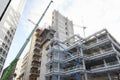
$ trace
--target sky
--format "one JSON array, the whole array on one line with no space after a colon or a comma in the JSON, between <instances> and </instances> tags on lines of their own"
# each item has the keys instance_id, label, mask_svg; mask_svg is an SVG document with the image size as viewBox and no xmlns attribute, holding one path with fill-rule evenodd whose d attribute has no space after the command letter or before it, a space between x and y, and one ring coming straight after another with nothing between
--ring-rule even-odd
<instances>
[{"instance_id":1,"label":"sky","mask_svg":"<svg viewBox=\"0 0 120 80\"><path fill-rule=\"evenodd\" d=\"M119 32L120 22L120 0L52 0L54 1L47 12L43 19L39 25L42 28L44 28L51 24L52 11L55 9L57 10L63 15L67 17L68 17L68 19L72 20L75 25L74 26L74 32L75 34L79 34L80 36L84 37L83 30L83 26L87 27L85 30L85 35L88 36L100 30L105 28L110 32L112 36L116 38L116 39L120 44L120 35L119 37L120 31ZM32 30L34 26L33 24L28 21L28 19L30 19L35 23L37 23L38 20L42 14L44 10L50 1L51 0L27 0L27 2L24 9L23 13L20 19L18 27L15 35L7 58L5 63L5 67L14 59L21 47ZM30 42L22 54L21 57L22 58L29 49ZM80 26L75 26L78 25Z\"/></svg>"}]
</instances>

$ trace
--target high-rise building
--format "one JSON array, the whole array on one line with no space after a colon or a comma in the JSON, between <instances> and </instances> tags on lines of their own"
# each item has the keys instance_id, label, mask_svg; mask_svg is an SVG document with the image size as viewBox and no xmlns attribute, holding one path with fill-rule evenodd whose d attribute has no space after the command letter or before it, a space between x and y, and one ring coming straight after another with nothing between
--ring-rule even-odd
<instances>
[{"instance_id":1,"label":"high-rise building","mask_svg":"<svg viewBox=\"0 0 120 80\"><path fill-rule=\"evenodd\" d=\"M11 2L11 0L0 0L0 21L1 21L3 17L9 6Z\"/></svg>"},{"instance_id":2,"label":"high-rise building","mask_svg":"<svg viewBox=\"0 0 120 80\"><path fill-rule=\"evenodd\" d=\"M22 65L22 59L18 59L20 60L18 61L16 66L15 71L12 75L12 79L9 80L18 80L18 78L20 74L21 66L19 65Z\"/></svg>"},{"instance_id":3,"label":"high-rise building","mask_svg":"<svg viewBox=\"0 0 120 80\"><path fill-rule=\"evenodd\" d=\"M15 0L12 1L10 0L7 1L7 0L0 0L0 5L1 3L1 1L4 3L8 3L7 2L11 1L9 5L6 10L3 17L2 18L0 22L0 74L1 72L3 67L7 56L8 54L9 49L11 44L16 30L18 23L20 17L22 13L26 0L20 0L19 4L16 10L15 8L14 10L12 2L15 1ZM20 8L21 7L23 8Z\"/></svg>"},{"instance_id":4,"label":"high-rise building","mask_svg":"<svg viewBox=\"0 0 120 80\"><path fill-rule=\"evenodd\" d=\"M102 29L104 30L99 31L94 34L89 36L86 38L82 38L76 35L67 39L64 43L57 40L55 40L49 44L50 47L47 54L47 60L48 60L46 64L47 71L46 74L46 80L120 80L120 45L111 35L106 29ZM75 37L76 37L73 43L68 46L66 43L68 43L70 39L74 38Z\"/></svg>"},{"instance_id":5,"label":"high-rise building","mask_svg":"<svg viewBox=\"0 0 120 80\"><path fill-rule=\"evenodd\" d=\"M17 80L26 80L26 76L28 72L27 73L28 67L29 56L29 54L30 56L29 51L24 57L23 59L19 59L21 60L21 64L19 65L18 63L15 70L15 72L17 76L14 78ZM17 70L16 71L16 69L17 69Z\"/></svg>"},{"instance_id":6,"label":"high-rise building","mask_svg":"<svg viewBox=\"0 0 120 80\"><path fill-rule=\"evenodd\" d=\"M35 33L33 35L31 39L30 48L28 52L24 57L22 62L21 69L19 77L19 80L30 80L29 77L31 73L31 68L35 69L34 68L37 70L32 73L36 76L30 79L35 79L38 77L35 75L39 75L37 72L39 71L38 66L39 64L40 66L39 62L40 54L37 52L35 51L39 50L39 47L36 47L35 45L37 38L38 34L42 31L39 29L37 29ZM33 59L34 60L35 59L36 61L35 62L37 63L34 63ZM38 58L37 58L33 58L35 57L38 56ZM33 68L32 66L33 64ZM34 74L35 73L37 74Z\"/></svg>"},{"instance_id":7,"label":"high-rise building","mask_svg":"<svg viewBox=\"0 0 120 80\"><path fill-rule=\"evenodd\" d=\"M44 29L42 32L40 29L37 29L33 36L32 36L30 48L29 52L26 54L23 60L22 66L21 67L21 71L18 79L23 80L38 80L42 79L40 80L45 80L44 74L46 73L46 69L45 65L47 60L45 59L47 59L46 54L46 50L47 46L52 38L53 38L54 32L53 30Z\"/></svg>"},{"instance_id":8,"label":"high-rise building","mask_svg":"<svg viewBox=\"0 0 120 80\"><path fill-rule=\"evenodd\" d=\"M42 31L39 32L39 30L37 30L37 34L38 34L40 35L36 37L34 34L31 41L30 49L28 54L29 58L27 61L24 60L25 63L26 61L28 66L27 65L27 69L26 67L25 70L23 65L21 70L26 72L21 73L20 77L19 77L20 79L29 80L46 80L45 73L46 75L46 71L47 55L46 57L47 53L46 55L47 51L46 50L48 45L49 45L51 38L53 38L54 32L55 30L55 34L54 38L56 38L62 41L68 38L73 35L73 25L72 21L68 20L66 17L62 16L59 12L55 10L53 13L52 18L53 16L52 21L52 26L50 26L50 29L46 29ZM57 19L59 20L56 20Z\"/></svg>"},{"instance_id":9,"label":"high-rise building","mask_svg":"<svg viewBox=\"0 0 120 80\"><path fill-rule=\"evenodd\" d=\"M68 18L64 16L60 13L58 11L54 10L52 14L52 24L51 28L56 31L55 36L55 38L60 39L58 40L63 41L70 37L74 35L73 24L73 22L68 19Z\"/></svg>"}]
</instances>

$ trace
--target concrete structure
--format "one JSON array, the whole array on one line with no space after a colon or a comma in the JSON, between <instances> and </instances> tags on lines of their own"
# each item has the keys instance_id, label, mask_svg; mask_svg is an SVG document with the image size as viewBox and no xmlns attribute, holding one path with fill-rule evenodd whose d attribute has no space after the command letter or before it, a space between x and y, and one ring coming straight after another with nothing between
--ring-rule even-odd
<instances>
[{"instance_id":1,"label":"concrete structure","mask_svg":"<svg viewBox=\"0 0 120 80\"><path fill-rule=\"evenodd\" d=\"M44 76L46 72L45 65L47 60L45 59L47 59L46 54L46 48L50 41L50 39L54 37L54 35L53 37L54 31L52 30L45 29L42 31L39 29L38 28L32 38L29 52L25 57L23 61L23 63L21 67L22 67L21 72L21 74L18 79L21 80L40 80L40 79L44 80L45 77Z\"/></svg>"},{"instance_id":2,"label":"concrete structure","mask_svg":"<svg viewBox=\"0 0 120 80\"><path fill-rule=\"evenodd\" d=\"M72 21L70 21L65 17L61 15L58 11L54 11L52 17L54 17L52 21L52 26L50 26L50 30L46 29L41 32L36 32L40 35L37 37L34 36L32 39L29 54L28 52L29 59L27 61L28 65L29 64L27 68L27 69L21 70L23 71L25 70L26 72L25 71L23 75L23 72L20 76L20 80L22 80L23 77L23 80L33 80L31 79L38 80L45 80L46 67L47 59L46 52L47 54L46 49L47 45L51 42L49 40L53 37L54 31L59 31L55 33L55 38L60 39L62 41L73 35L73 25ZM33 73L35 69L33 67L35 66L30 64L33 62L34 62L34 61L33 57L37 57L38 62L36 62L36 66L38 64L36 71L37 70L35 73L36 73L36 77L33 77ZM39 51L36 53L40 54L38 55L34 56L36 55L32 53L35 53L35 51ZM38 50L36 47L34 49L34 45L35 46L39 46ZM63 35L64 35L64 38L60 36ZM56 22L56 19L60 19L58 20ZM59 22L64 21L61 23ZM42 45L37 45L40 44ZM53 22L54 20L54 24ZM52 33L51 31L52 29ZM68 28L69 27L71 28ZM64 28L66 29L63 29ZM65 33L62 33L63 32Z\"/></svg>"},{"instance_id":3,"label":"concrete structure","mask_svg":"<svg viewBox=\"0 0 120 80\"><path fill-rule=\"evenodd\" d=\"M74 35L73 24L72 20L71 22L67 17L65 17L57 11L55 9L52 14L52 26L50 28L56 31L55 36L55 38L60 39L58 40L63 41L70 37Z\"/></svg>"},{"instance_id":4,"label":"concrete structure","mask_svg":"<svg viewBox=\"0 0 120 80\"><path fill-rule=\"evenodd\" d=\"M3 67L7 56L8 52L14 36L18 23L20 16L22 13L25 3L26 0L21 0L16 10L13 8L13 4L12 3L14 0L13 1L10 0L0 0L0 5L1 5L1 1L6 4L8 1L10 1L12 2L8 5L10 6L6 9L6 12L5 12L3 17L2 18L0 22L0 74L1 72ZM3 7L0 7L0 9L1 8ZM20 8L21 7L23 8Z\"/></svg>"},{"instance_id":5,"label":"concrete structure","mask_svg":"<svg viewBox=\"0 0 120 80\"><path fill-rule=\"evenodd\" d=\"M19 65L22 65L22 59L20 59L17 63L14 74L13 75L13 79L10 80L18 80L18 78L20 74L21 66Z\"/></svg>"},{"instance_id":6,"label":"concrete structure","mask_svg":"<svg viewBox=\"0 0 120 80\"><path fill-rule=\"evenodd\" d=\"M18 79L21 80L29 80L29 77L31 73L30 72L32 71L30 71L32 67L32 62L34 54L35 55L39 55L37 56L41 55L38 53L34 53L35 45L36 41L35 43L37 37L36 34L37 36L40 32L40 29L37 29L35 33L32 37L29 51L24 57L21 68L20 74ZM36 67L39 65L34 65L38 72L38 68ZM39 58L37 62L39 63ZM34 70L34 67L33 68ZM37 73L37 75L38 75L38 74Z\"/></svg>"},{"instance_id":7,"label":"concrete structure","mask_svg":"<svg viewBox=\"0 0 120 80\"><path fill-rule=\"evenodd\" d=\"M120 80L120 45L111 35L106 29L104 29L84 39L76 35L70 38L63 42L56 40L50 43L49 48L47 55L47 59L48 59L46 66L47 70L46 75L46 80ZM70 45L65 44L68 43L70 39L72 39L73 38L77 40L73 42L75 43L69 43ZM74 38L75 37L77 38Z\"/></svg>"},{"instance_id":8,"label":"concrete structure","mask_svg":"<svg viewBox=\"0 0 120 80\"><path fill-rule=\"evenodd\" d=\"M18 76L18 78L17 76L15 80L26 80L26 77L24 76L26 76L28 72L27 73L28 68L29 56L29 51L24 57L22 61L22 64L18 66L20 66L21 67L19 72L15 74L19 75ZM17 65L16 68L18 68Z\"/></svg>"}]
</instances>

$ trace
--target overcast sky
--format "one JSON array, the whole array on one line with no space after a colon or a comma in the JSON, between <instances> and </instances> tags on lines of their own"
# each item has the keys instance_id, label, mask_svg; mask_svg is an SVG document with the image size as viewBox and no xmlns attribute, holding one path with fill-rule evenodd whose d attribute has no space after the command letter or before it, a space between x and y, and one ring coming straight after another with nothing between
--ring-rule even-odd
<instances>
[{"instance_id":1,"label":"overcast sky","mask_svg":"<svg viewBox=\"0 0 120 80\"><path fill-rule=\"evenodd\" d=\"M58 10L61 14L67 17L68 17L68 19L72 20L75 25L80 25L80 27L75 26L73 27L76 29L73 31L77 34L81 34L79 35L83 37L83 33L81 26L85 26L88 28L85 31L86 36L90 35L104 28L105 28L116 38L119 43L120 41L120 29L119 31L120 23L120 0L53 0L54 2L50 7L41 23L39 24L41 28L42 27L46 27L47 25L51 25L51 14L54 9ZM19 23L14 39L11 47L9 53L7 60L5 64L5 66L9 65L9 64L14 58L17 54L23 43L33 28L35 26L27 20L30 19L36 23L42 14L44 10L50 1L51 0L28 0L25 7L24 11ZM22 55L22 57L28 51L29 47L27 47Z\"/></svg>"}]
</instances>

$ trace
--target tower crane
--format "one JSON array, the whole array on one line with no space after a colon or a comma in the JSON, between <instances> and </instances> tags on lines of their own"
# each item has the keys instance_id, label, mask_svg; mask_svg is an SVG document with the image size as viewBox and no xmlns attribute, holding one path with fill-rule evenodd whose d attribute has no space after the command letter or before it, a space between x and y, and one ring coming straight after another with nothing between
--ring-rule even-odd
<instances>
[{"instance_id":1,"label":"tower crane","mask_svg":"<svg viewBox=\"0 0 120 80\"><path fill-rule=\"evenodd\" d=\"M53 1L51 0L47 7L40 18L32 31L24 43L22 47L19 51L16 57L15 58L8 67L4 74L3 75L0 80L8 80L12 73L15 69L17 63L21 55L29 41L31 37L35 31L39 24L43 18L48 9Z\"/></svg>"},{"instance_id":2,"label":"tower crane","mask_svg":"<svg viewBox=\"0 0 120 80\"><path fill-rule=\"evenodd\" d=\"M87 27L74 24L72 24L76 27L83 28L84 39L86 37L85 32L85 30Z\"/></svg>"}]
</instances>

